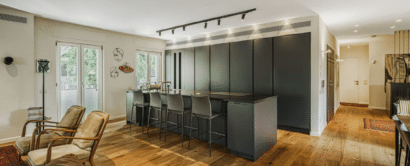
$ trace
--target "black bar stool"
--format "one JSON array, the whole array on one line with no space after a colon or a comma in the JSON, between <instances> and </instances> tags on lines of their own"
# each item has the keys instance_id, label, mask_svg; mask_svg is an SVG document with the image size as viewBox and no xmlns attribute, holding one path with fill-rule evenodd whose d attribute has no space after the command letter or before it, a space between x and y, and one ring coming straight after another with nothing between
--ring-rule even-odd
<instances>
[{"instance_id":1,"label":"black bar stool","mask_svg":"<svg viewBox=\"0 0 410 166\"><path fill-rule=\"evenodd\" d=\"M220 136L219 138L215 139L215 140L226 137L225 136L225 134L218 133L214 132L212 132L212 119L213 119L219 116L219 114L213 114L210 100L208 96L199 97L195 96L191 96L192 100L192 111L189 130L190 130L189 135L189 144L188 149L190 148L190 144L191 138L192 129L197 130L198 134L198 137L204 133L208 134L209 132L209 145L210 149L209 153L211 157L212 139L212 134L216 134ZM206 119L208 123L209 120L209 131L206 131L202 133L200 133L199 119ZM193 128L192 125L192 120L194 117L197 118L198 124L197 128Z\"/></svg>"},{"instance_id":2,"label":"black bar stool","mask_svg":"<svg viewBox=\"0 0 410 166\"><path fill-rule=\"evenodd\" d=\"M149 103L145 103L144 96L142 90L138 90L133 92L133 103L132 107L131 118L133 117L134 108L135 106L135 111L137 111L137 107L143 108L142 109L141 123L142 129L142 133L144 130L143 126L144 128L145 114L145 107L149 107ZM130 131L131 129L131 124L130 126ZM132 119L131 120L132 122Z\"/></svg>"},{"instance_id":3,"label":"black bar stool","mask_svg":"<svg viewBox=\"0 0 410 166\"><path fill-rule=\"evenodd\" d=\"M409 165L409 157L410 153L409 152L409 148L408 144L410 143L410 132L406 127L404 123L398 119L396 115L394 115L393 118L393 120L396 126L396 140L395 142L396 146L395 151L396 149L395 164L397 166L401 165L400 164L402 151L404 149L406 149L406 153L405 164L406 166Z\"/></svg>"},{"instance_id":4,"label":"black bar stool","mask_svg":"<svg viewBox=\"0 0 410 166\"><path fill-rule=\"evenodd\" d=\"M187 109L184 108L184 102L182 97L181 94L168 94L168 105L166 115L166 122L165 133L165 137L164 141L166 141L166 135L168 128L168 123L177 127L173 129L177 129L182 128L181 136L182 142L182 148L183 146L184 127L184 115L191 112L191 110ZM172 123L174 122L169 121L169 117L170 113L176 114L177 116L177 123ZM182 124L183 125L179 126L179 115L183 116L182 117Z\"/></svg>"},{"instance_id":5,"label":"black bar stool","mask_svg":"<svg viewBox=\"0 0 410 166\"><path fill-rule=\"evenodd\" d=\"M158 92L153 92L151 93L150 94L150 107L148 117L147 130L147 134L149 133L150 119L157 121L157 123L152 125L160 124L159 125L159 138L161 141L162 123L164 123L162 120L162 112L166 110L167 106L162 103L160 93ZM151 109L158 111L158 118L151 118Z\"/></svg>"}]
</instances>

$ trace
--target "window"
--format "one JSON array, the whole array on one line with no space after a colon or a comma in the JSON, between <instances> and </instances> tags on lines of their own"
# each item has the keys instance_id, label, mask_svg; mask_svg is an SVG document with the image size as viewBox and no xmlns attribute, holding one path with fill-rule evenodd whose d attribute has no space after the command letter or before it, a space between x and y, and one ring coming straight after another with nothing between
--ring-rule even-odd
<instances>
[{"instance_id":1,"label":"window","mask_svg":"<svg viewBox=\"0 0 410 166\"><path fill-rule=\"evenodd\" d=\"M161 81L160 75L161 76L160 70L161 68L160 61L161 57L161 53L151 52L137 51L136 58L136 68L135 66L136 72L136 83L137 89L138 89L142 88L140 87L147 84L147 83L154 84L159 84Z\"/></svg>"}]
</instances>

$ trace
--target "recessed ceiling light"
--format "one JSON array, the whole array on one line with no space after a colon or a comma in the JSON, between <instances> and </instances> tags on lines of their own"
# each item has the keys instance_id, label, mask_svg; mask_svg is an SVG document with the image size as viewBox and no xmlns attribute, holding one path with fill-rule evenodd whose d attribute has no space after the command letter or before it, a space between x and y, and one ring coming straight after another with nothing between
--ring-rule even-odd
<instances>
[{"instance_id":1,"label":"recessed ceiling light","mask_svg":"<svg viewBox=\"0 0 410 166\"><path fill-rule=\"evenodd\" d=\"M355 25L355 27L359 27L359 25Z\"/></svg>"},{"instance_id":2,"label":"recessed ceiling light","mask_svg":"<svg viewBox=\"0 0 410 166\"><path fill-rule=\"evenodd\" d=\"M400 19L396 20L396 22L401 22L402 20L403 19Z\"/></svg>"},{"instance_id":3,"label":"recessed ceiling light","mask_svg":"<svg viewBox=\"0 0 410 166\"><path fill-rule=\"evenodd\" d=\"M357 30L352 31L356 33L359 31Z\"/></svg>"},{"instance_id":4,"label":"recessed ceiling light","mask_svg":"<svg viewBox=\"0 0 410 166\"><path fill-rule=\"evenodd\" d=\"M347 48L350 49L350 45L348 45Z\"/></svg>"},{"instance_id":5,"label":"recessed ceiling light","mask_svg":"<svg viewBox=\"0 0 410 166\"><path fill-rule=\"evenodd\" d=\"M393 29L397 27L396 26L392 26L389 28Z\"/></svg>"}]
</instances>

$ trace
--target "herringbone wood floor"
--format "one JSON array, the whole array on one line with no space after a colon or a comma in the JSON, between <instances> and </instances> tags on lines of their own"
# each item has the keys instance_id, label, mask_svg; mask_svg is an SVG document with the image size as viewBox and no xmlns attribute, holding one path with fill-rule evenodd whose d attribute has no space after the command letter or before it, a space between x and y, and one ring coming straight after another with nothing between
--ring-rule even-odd
<instances>
[{"instance_id":1,"label":"herringbone wood floor","mask_svg":"<svg viewBox=\"0 0 410 166\"><path fill-rule=\"evenodd\" d=\"M149 136L145 133L141 135L141 127L132 126L132 131L125 125L125 121L114 122L109 124L103 136L103 139L99 146L95 159L97 165L117 166L146 165L394 165L394 134L386 132L372 131L364 130L363 118L381 119L390 120L384 111L367 109L362 107L340 106L335 116L320 137L313 137L303 134L281 130L278 131L278 143L275 147L271 149L257 161L253 162L231 154L227 148L213 144L212 157L208 157L208 144L204 141L193 139L190 151L187 148L189 138L185 137L184 148L181 148L181 136L175 133L167 135L167 142L158 139L158 130L151 128Z\"/></svg>"}]
</instances>

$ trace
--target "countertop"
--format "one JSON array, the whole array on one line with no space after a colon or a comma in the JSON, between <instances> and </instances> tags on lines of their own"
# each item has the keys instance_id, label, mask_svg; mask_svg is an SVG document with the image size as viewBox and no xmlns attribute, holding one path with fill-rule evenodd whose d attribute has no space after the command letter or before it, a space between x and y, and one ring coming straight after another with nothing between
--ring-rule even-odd
<instances>
[{"instance_id":1,"label":"countertop","mask_svg":"<svg viewBox=\"0 0 410 166\"><path fill-rule=\"evenodd\" d=\"M221 100L230 102L251 103L257 103L262 101L270 97L276 97L278 96L260 95L255 95L251 93L239 93L219 92L201 91L185 90L171 90L167 91L159 91L162 95L173 94L180 94L185 97L189 97L194 95L197 96L208 96L213 100ZM149 93L147 90L143 90L144 95ZM158 92L154 90L153 90L150 92ZM137 91L135 90L126 90L129 91Z\"/></svg>"}]
</instances>

